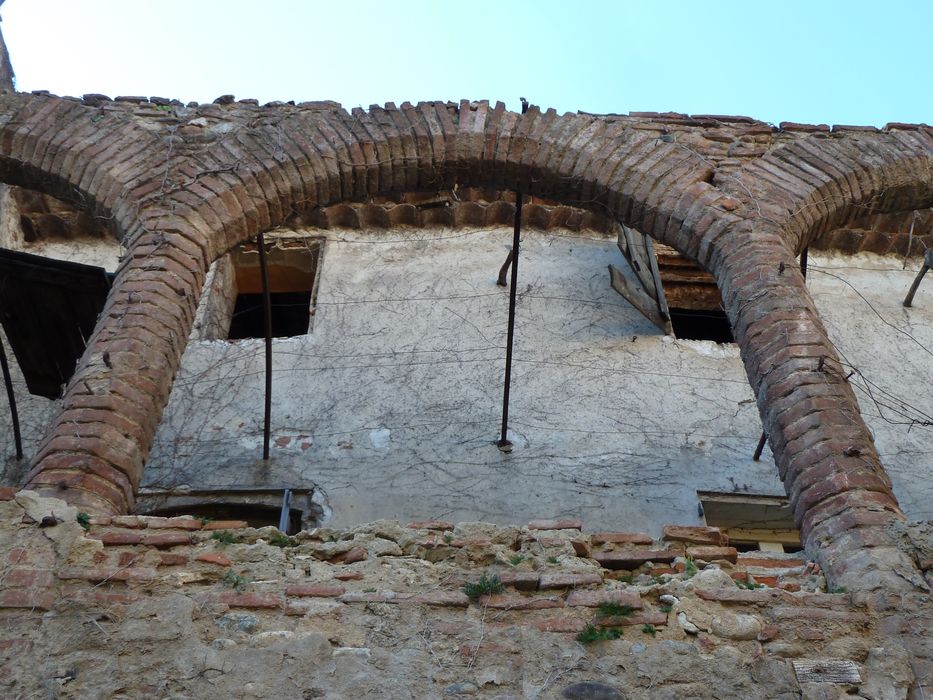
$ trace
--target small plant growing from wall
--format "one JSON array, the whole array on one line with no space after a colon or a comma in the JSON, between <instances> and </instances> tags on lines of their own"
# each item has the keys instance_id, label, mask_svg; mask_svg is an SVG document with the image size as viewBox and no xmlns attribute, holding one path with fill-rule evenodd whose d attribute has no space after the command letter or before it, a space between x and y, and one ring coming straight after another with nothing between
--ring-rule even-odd
<instances>
[{"instance_id":1,"label":"small plant growing from wall","mask_svg":"<svg viewBox=\"0 0 933 700\"><path fill-rule=\"evenodd\" d=\"M282 548L298 546L299 542L294 538L288 536L280 532L277 532L270 537L269 542L270 545Z\"/></svg>"},{"instance_id":2,"label":"small plant growing from wall","mask_svg":"<svg viewBox=\"0 0 933 700\"><path fill-rule=\"evenodd\" d=\"M475 601L484 595L488 595L500 593L503 589L503 583L496 574L488 578L484 572L476 583L467 583L463 586L462 591L470 600Z\"/></svg>"},{"instance_id":3,"label":"small plant growing from wall","mask_svg":"<svg viewBox=\"0 0 933 700\"><path fill-rule=\"evenodd\" d=\"M226 586L232 588L237 592L242 592L248 584L248 579L235 573L232 569L228 569L221 580L221 583Z\"/></svg>"},{"instance_id":4,"label":"small plant growing from wall","mask_svg":"<svg viewBox=\"0 0 933 700\"><path fill-rule=\"evenodd\" d=\"M81 527L86 531L90 529L90 517L88 513L84 512L79 512L76 517L76 520Z\"/></svg>"},{"instance_id":5,"label":"small plant growing from wall","mask_svg":"<svg viewBox=\"0 0 933 700\"><path fill-rule=\"evenodd\" d=\"M599 604L596 615L596 619L615 617L626 617L632 614L634 610L631 606L624 604L620 604L613 602L604 602Z\"/></svg>"},{"instance_id":6,"label":"small plant growing from wall","mask_svg":"<svg viewBox=\"0 0 933 700\"><path fill-rule=\"evenodd\" d=\"M600 641L616 640L622 637L622 630L619 628L599 628L589 623L576 637L576 640L582 644L587 645Z\"/></svg>"},{"instance_id":7,"label":"small plant growing from wall","mask_svg":"<svg viewBox=\"0 0 933 700\"><path fill-rule=\"evenodd\" d=\"M218 543L219 545L224 546L236 543L237 539L232 533L226 530L221 531L217 531L212 534L211 539Z\"/></svg>"}]
</instances>

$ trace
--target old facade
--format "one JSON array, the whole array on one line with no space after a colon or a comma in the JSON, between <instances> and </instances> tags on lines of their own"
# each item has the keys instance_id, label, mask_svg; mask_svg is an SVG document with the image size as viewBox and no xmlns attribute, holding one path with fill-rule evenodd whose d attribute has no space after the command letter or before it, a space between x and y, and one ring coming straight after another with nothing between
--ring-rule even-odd
<instances>
[{"instance_id":1,"label":"old facade","mask_svg":"<svg viewBox=\"0 0 933 700\"><path fill-rule=\"evenodd\" d=\"M769 657L781 693L862 691L865 697L919 697L930 688L930 649L917 621L930 621L928 531L904 522L929 518L924 402L896 403L929 378L929 295L924 287L894 330L878 306L899 306L930 237L933 196L933 129L894 123L883 129L783 124L777 128L748 118L676 114L562 115L532 107L524 116L485 102L401 104L348 112L332 102L257 105L224 97L206 106L153 98L60 97L8 92L0 96L0 181L55 198L103 223L118 243L85 245L119 260L102 313L60 401L33 405L30 464L6 496L8 562L31 584L10 587L3 604L26 639L34 622L47 630L21 647L10 639L6 653L71 655L49 646L48 626L69 619L63 598L85 606L127 606L128 620L166 614L169 589L201 606L179 625L193 639L223 614L218 605L267 611L259 627L310 646L335 644L363 678L376 672L360 649L393 647L371 636L377 627L419 638L392 610L401 600L416 606L425 628L468 618L484 631L491 597L476 620L459 584L489 567L508 568L517 592L500 604L507 643L524 654L526 627L560 636L553 651L565 661L586 621L569 596L592 589L596 608L605 589L637 610L647 602L645 644L659 658L681 643L699 651L696 669L715 667L716 653L747 665ZM667 338L610 289L606 265L624 266L615 240L620 226L649 236L712 273L738 348ZM243 244L268 231L276 255L304 255L313 270L314 331L274 343L277 396L272 460L259 460L256 422L261 402L261 341L223 339L248 275ZM354 529L321 530L276 550L267 531L244 531L222 552L198 520L133 519L138 499L178 498L181 488L227 491L243 486L306 489L307 522ZM710 529L656 542L664 523L699 526L695 497L706 479L709 491L787 495L807 558L746 564ZM515 450L508 456L494 450L505 294L493 281L504 256L515 190L529 195L518 357ZM424 695L566 692L571 677L604 676L617 639L597 658L573 652L560 685L524 656L530 676L485 682L474 671L486 635L470 628L464 670L438 675ZM748 583L749 568L774 589L722 592L722 578L688 586L687 567L709 559ZM835 682L791 669L793 655L854 663L867 680ZM423 523L379 536L359 523L386 518L495 520L502 528ZM394 556L459 568L377 576ZM147 684L146 697L180 697L206 691L190 678L187 685ZM363 581L356 590L282 588L330 579L331 573ZM823 637L781 623L795 618L788 605L808 613ZM601 530L649 530L633 537L580 535L578 519ZM749 460L761 429L768 435L774 462ZM798 257L817 243L826 249L805 280ZM342 606L361 605L384 619L346 622ZM292 598L340 598L326 610L293 604ZM903 388L870 407L860 390ZM569 521L508 530L538 514ZM893 368L870 358L885 346L899 359ZM440 592L436 598L405 598L422 584ZM411 651L419 668L433 653L429 643ZM10 671L14 690L40 681ZM889 398L907 424L890 428ZM19 219L3 229L11 242L24 225ZM670 565L643 579L646 561ZM208 648L233 664L226 642ZM521 610L569 610L561 619ZM826 579L798 584L818 566ZM23 538L44 554L18 553ZM840 641L851 635L863 641L855 652ZM396 697L419 692L399 681ZM736 678L737 690L765 680ZM913 253L912 271L896 270Z\"/></svg>"}]
</instances>

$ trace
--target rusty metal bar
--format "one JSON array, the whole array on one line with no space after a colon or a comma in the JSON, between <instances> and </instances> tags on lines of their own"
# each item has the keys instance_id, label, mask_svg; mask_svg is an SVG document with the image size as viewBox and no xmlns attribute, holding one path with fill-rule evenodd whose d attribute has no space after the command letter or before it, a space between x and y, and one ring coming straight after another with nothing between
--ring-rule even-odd
<instances>
[{"instance_id":1,"label":"rusty metal bar","mask_svg":"<svg viewBox=\"0 0 933 700\"><path fill-rule=\"evenodd\" d=\"M926 249L924 256L924 263L914 280L903 302L903 307L911 307L914 296L919 287L921 281L925 275L933 266L933 247Z\"/></svg>"},{"instance_id":2,"label":"rusty metal bar","mask_svg":"<svg viewBox=\"0 0 933 700\"><path fill-rule=\"evenodd\" d=\"M257 237L259 255L264 311L265 337L265 388L264 411L263 460L268 462L270 455L271 392L272 388L272 335L271 296L269 288L268 272L264 240L264 236L261 232Z\"/></svg>"},{"instance_id":3,"label":"rusty metal bar","mask_svg":"<svg viewBox=\"0 0 933 700\"><path fill-rule=\"evenodd\" d=\"M16 454L17 459L23 459L22 440L18 414L11 376L5 351L2 341L0 341L0 363L9 403L13 430Z\"/></svg>"},{"instance_id":4,"label":"rusty metal bar","mask_svg":"<svg viewBox=\"0 0 933 700\"><path fill-rule=\"evenodd\" d=\"M759 461L768 438L767 434L763 432L760 438L753 457L753 461Z\"/></svg>"},{"instance_id":5,"label":"rusty metal bar","mask_svg":"<svg viewBox=\"0 0 933 700\"><path fill-rule=\"evenodd\" d=\"M521 225L521 216L523 201L523 195L521 191L517 191L513 235L513 244L510 256L511 260L511 276L506 354L503 399L501 434L497 446L502 452L511 452L512 444L507 438L512 360L514 336L515 314L517 295L517 282ZM521 98L523 115L527 112L528 103L525 98ZM504 277L505 264L500 272L500 280Z\"/></svg>"}]
</instances>

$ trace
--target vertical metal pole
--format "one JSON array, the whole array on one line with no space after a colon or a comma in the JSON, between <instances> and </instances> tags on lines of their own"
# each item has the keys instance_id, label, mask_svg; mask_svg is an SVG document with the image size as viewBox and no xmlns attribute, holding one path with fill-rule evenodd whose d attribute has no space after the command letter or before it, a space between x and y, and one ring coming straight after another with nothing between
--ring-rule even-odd
<instances>
[{"instance_id":1,"label":"vertical metal pole","mask_svg":"<svg viewBox=\"0 0 933 700\"><path fill-rule=\"evenodd\" d=\"M283 533L288 534L288 532L290 521L290 508L292 500L292 493L291 489L285 489L283 496L283 501L278 529Z\"/></svg>"},{"instance_id":2,"label":"vertical metal pole","mask_svg":"<svg viewBox=\"0 0 933 700\"><path fill-rule=\"evenodd\" d=\"M512 443L507 439L512 357L514 334L520 238L521 230L521 216L523 200L523 195L521 191L516 191L516 204L513 234L513 243L511 255L511 274L508 323L502 415L501 434L497 445L502 452L511 452ZM522 97L522 115L527 112L528 102Z\"/></svg>"},{"instance_id":3,"label":"vertical metal pole","mask_svg":"<svg viewBox=\"0 0 933 700\"><path fill-rule=\"evenodd\" d=\"M22 441L17 408L10 372L2 340L0 340L0 367L2 371L10 408L13 430L16 454L17 459L23 459Z\"/></svg>"},{"instance_id":4,"label":"vertical metal pole","mask_svg":"<svg viewBox=\"0 0 933 700\"><path fill-rule=\"evenodd\" d=\"M924 256L924 263L914 280L903 302L903 307L911 307L913 299L922 279L933 266L933 247L926 249Z\"/></svg>"},{"instance_id":5,"label":"vertical metal pole","mask_svg":"<svg viewBox=\"0 0 933 700\"><path fill-rule=\"evenodd\" d=\"M268 462L270 455L271 392L272 388L272 335L271 298L269 287L266 253L264 243L264 236L261 232L257 237L260 265L264 310L265 334L265 391L264 414L263 460Z\"/></svg>"},{"instance_id":6,"label":"vertical metal pole","mask_svg":"<svg viewBox=\"0 0 933 700\"><path fill-rule=\"evenodd\" d=\"M768 437L766 433L763 432L760 438L757 446L753 456L753 461L759 461L766 443Z\"/></svg>"}]
</instances>

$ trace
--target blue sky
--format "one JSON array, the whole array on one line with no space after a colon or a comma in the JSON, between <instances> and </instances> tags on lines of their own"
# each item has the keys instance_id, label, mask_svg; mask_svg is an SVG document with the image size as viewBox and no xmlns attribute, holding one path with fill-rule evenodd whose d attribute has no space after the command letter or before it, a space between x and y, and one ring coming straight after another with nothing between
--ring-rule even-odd
<instances>
[{"instance_id":1,"label":"blue sky","mask_svg":"<svg viewBox=\"0 0 933 700\"><path fill-rule=\"evenodd\" d=\"M155 95L204 102L226 93L267 101L333 99L349 107L392 101L498 99L517 110L519 96L559 111L623 112L644 110L750 115L770 122L789 121L882 125L889 121L933 123L933 0L891 0L881 3L858 0L784 0L779 3L663 0L654 2L513 0L459 2L263 0L7 0L2 9L3 27L21 90L47 89L57 94Z\"/></svg>"}]
</instances>

